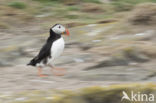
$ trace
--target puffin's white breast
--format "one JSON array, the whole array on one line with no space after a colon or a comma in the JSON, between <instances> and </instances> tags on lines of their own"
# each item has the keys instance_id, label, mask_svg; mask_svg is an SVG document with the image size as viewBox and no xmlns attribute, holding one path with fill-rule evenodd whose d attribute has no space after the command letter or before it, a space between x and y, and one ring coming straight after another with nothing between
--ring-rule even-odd
<instances>
[{"instance_id":1,"label":"puffin's white breast","mask_svg":"<svg viewBox=\"0 0 156 103\"><path fill-rule=\"evenodd\" d=\"M64 49L64 44L65 46L64 39L62 37L61 38L53 42L51 49L51 53L52 61L61 55Z\"/></svg>"},{"instance_id":2,"label":"puffin's white breast","mask_svg":"<svg viewBox=\"0 0 156 103\"><path fill-rule=\"evenodd\" d=\"M61 38L53 42L53 43L51 47L51 58L48 58L47 64L54 65L53 63L55 59L61 55L64 49L64 44L65 46L64 39L62 37ZM44 67L45 65L43 62L43 61L39 63L37 63L37 67L38 66Z\"/></svg>"}]
</instances>

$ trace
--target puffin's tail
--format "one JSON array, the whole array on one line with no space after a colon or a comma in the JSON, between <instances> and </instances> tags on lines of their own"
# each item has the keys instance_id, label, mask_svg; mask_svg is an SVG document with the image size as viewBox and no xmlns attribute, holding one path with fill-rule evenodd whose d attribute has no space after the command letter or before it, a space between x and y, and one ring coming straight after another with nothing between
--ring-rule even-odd
<instances>
[{"instance_id":1,"label":"puffin's tail","mask_svg":"<svg viewBox=\"0 0 156 103\"><path fill-rule=\"evenodd\" d=\"M36 58L32 59L27 65L36 66L37 60L36 62Z\"/></svg>"}]
</instances>

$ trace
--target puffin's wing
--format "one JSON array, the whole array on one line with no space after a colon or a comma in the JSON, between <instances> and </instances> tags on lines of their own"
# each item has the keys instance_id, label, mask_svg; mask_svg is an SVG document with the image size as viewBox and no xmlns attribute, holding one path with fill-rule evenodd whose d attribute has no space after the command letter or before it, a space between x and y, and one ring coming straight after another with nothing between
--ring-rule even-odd
<instances>
[{"instance_id":1,"label":"puffin's wing","mask_svg":"<svg viewBox=\"0 0 156 103\"><path fill-rule=\"evenodd\" d=\"M42 60L48 57L49 55L50 57L50 52L51 46L52 44L47 42L45 45L44 44L40 51L38 55L30 61L31 62L27 64L30 65L35 66L36 64L37 63L38 63Z\"/></svg>"},{"instance_id":2,"label":"puffin's wing","mask_svg":"<svg viewBox=\"0 0 156 103\"><path fill-rule=\"evenodd\" d=\"M42 59L48 57L46 56L50 56L51 43L50 45L50 43L46 43L41 49L37 57L39 58L37 59L41 59L42 61Z\"/></svg>"}]
</instances>

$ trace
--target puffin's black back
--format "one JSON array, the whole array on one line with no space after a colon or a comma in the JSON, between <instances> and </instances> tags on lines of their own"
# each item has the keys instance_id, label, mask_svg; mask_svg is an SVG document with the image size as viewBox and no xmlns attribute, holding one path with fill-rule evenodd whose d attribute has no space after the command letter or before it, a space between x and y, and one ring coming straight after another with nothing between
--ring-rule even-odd
<instances>
[{"instance_id":1,"label":"puffin's black back","mask_svg":"<svg viewBox=\"0 0 156 103\"><path fill-rule=\"evenodd\" d=\"M38 55L31 60L30 63L26 64L29 65L36 66L36 64L41 62L42 60L44 64L45 63L46 65L48 57L51 58L51 49L53 42L61 37L61 35L54 33L50 28L50 35L47 40L47 41L43 46L40 51ZM55 23L54 27L56 25Z\"/></svg>"}]
</instances>

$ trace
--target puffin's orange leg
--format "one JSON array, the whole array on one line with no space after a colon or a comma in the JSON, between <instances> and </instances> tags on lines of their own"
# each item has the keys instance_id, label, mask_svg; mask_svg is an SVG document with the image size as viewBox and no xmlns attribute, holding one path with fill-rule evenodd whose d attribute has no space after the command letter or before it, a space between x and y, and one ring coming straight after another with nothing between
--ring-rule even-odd
<instances>
[{"instance_id":1,"label":"puffin's orange leg","mask_svg":"<svg viewBox=\"0 0 156 103\"><path fill-rule=\"evenodd\" d=\"M47 75L42 74L42 70L39 66L38 71L38 76L41 77L47 77Z\"/></svg>"},{"instance_id":2,"label":"puffin's orange leg","mask_svg":"<svg viewBox=\"0 0 156 103\"><path fill-rule=\"evenodd\" d=\"M57 76L64 76L66 72L67 71L63 68L54 68L53 66L52 71L52 73Z\"/></svg>"}]
</instances>

